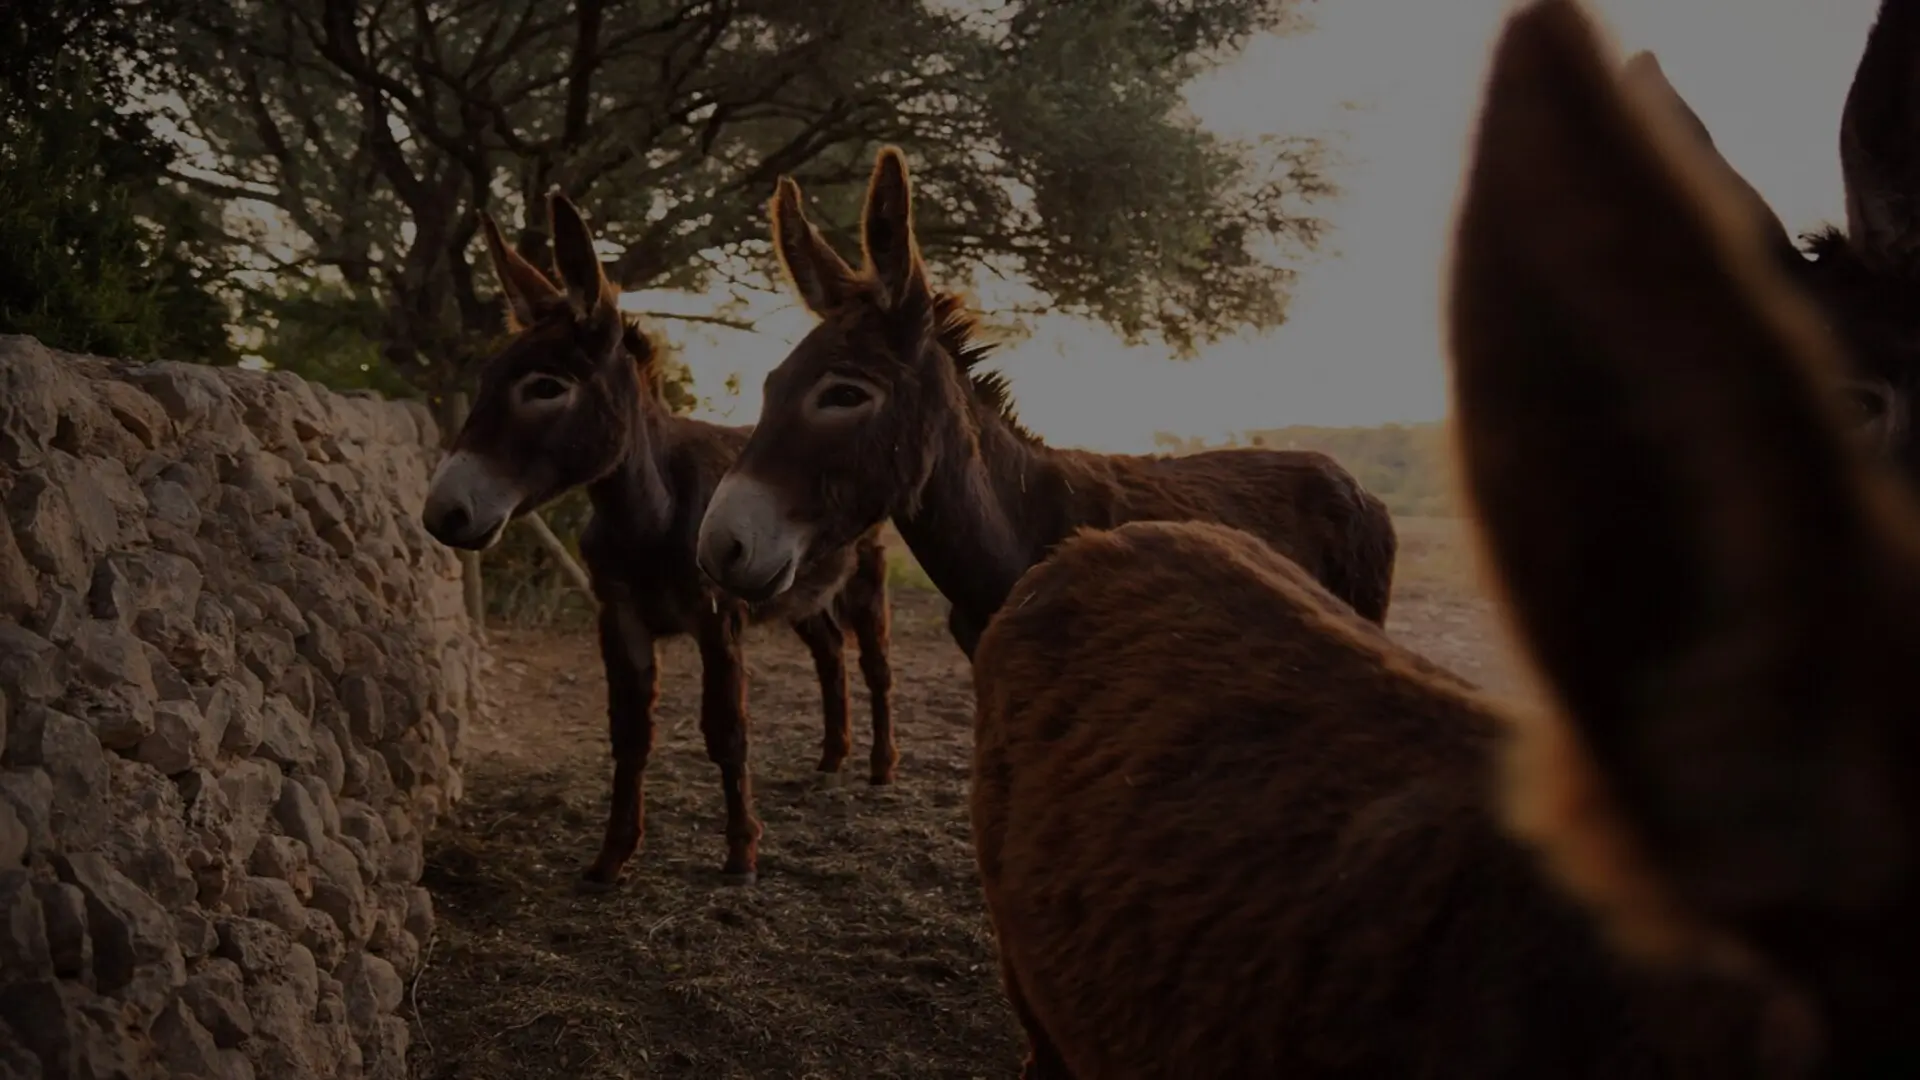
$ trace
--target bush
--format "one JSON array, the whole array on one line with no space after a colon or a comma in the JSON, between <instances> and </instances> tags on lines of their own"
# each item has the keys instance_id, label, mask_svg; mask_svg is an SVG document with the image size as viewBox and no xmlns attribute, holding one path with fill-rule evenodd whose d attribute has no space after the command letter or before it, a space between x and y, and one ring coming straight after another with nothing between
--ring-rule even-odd
<instances>
[{"instance_id":1,"label":"bush","mask_svg":"<svg viewBox=\"0 0 1920 1080\"><path fill-rule=\"evenodd\" d=\"M15 96L0 111L0 332L33 335L52 348L144 360L163 358L222 363L237 359L227 332L228 309L212 290L211 272L196 260L191 249L202 236L198 215L160 180L169 154L137 121L114 111L99 94L96 77L82 65L62 65L50 74L51 84L29 101Z\"/></svg>"}]
</instances>

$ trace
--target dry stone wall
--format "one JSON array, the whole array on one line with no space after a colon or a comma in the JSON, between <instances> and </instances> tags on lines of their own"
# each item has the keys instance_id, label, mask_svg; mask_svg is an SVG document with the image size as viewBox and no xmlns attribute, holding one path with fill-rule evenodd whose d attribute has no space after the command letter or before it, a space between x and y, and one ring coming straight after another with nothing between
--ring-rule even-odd
<instances>
[{"instance_id":1,"label":"dry stone wall","mask_svg":"<svg viewBox=\"0 0 1920 1080\"><path fill-rule=\"evenodd\" d=\"M474 708L479 649L462 605L456 558L425 535L416 518L439 440L421 407L328 392L292 376L171 363L133 365L51 352L27 337L0 337L0 789L0 1079L403 1077L408 1028L396 1012L434 924L431 900L420 886L423 835L459 793L460 734Z\"/></svg>"}]
</instances>

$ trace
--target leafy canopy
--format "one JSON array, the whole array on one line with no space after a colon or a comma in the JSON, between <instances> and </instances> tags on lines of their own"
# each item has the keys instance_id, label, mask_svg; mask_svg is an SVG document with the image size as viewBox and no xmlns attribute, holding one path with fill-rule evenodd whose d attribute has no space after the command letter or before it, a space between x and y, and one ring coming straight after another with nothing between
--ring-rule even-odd
<instances>
[{"instance_id":1,"label":"leafy canopy","mask_svg":"<svg viewBox=\"0 0 1920 1080\"><path fill-rule=\"evenodd\" d=\"M166 9L147 3L114 4L107 0L43 0L15 7L0 24L0 54L9 58L0 71L0 332L34 335L53 347L144 359L163 357L221 362L235 358L227 336L228 310L214 293L214 274L201 256L205 229L196 209L163 181L174 149L153 135L139 107L138 90L154 83L134 77L137 71L168 71Z\"/></svg>"},{"instance_id":2,"label":"leafy canopy","mask_svg":"<svg viewBox=\"0 0 1920 1080\"><path fill-rule=\"evenodd\" d=\"M614 277L628 289L769 284L764 203L782 172L800 179L835 240L852 250L858 202L877 145L897 142L913 161L924 252L939 275L964 283L981 264L1032 287L1042 308L1103 320L1133 340L1157 336L1181 351L1239 328L1280 323L1292 276L1283 259L1314 244L1319 228L1303 201L1327 190L1312 141L1235 145L1203 131L1181 105L1181 88L1257 31L1293 29L1303 0L420 0L182 0L187 85L177 123L208 151L180 174L213 206L265 209L272 227L233 225L226 239L260 274L256 300L271 321L310 321L316 298L338 306L416 386L449 386L500 323L490 273L478 268L478 210L521 225L514 243L537 264L546 262L541 196L556 184L594 212Z\"/></svg>"}]
</instances>

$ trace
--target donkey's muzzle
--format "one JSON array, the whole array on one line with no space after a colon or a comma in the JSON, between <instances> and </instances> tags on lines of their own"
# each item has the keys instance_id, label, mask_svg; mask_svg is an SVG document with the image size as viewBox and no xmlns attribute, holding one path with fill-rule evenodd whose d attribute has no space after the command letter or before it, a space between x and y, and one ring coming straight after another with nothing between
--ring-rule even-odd
<instances>
[{"instance_id":1,"label":"donkey's muzzle","mask_svg":"<svg viewBox=\"0 0 1920 1080\"><path fill-rule=\"evenodd\" d=\"M757 479L731 473L719 483L702 520L695 556L702 572L717 585L748 603L763 602L785 591L794 580L806 540L803 531L787 521L779 495Z\"/></svg>"},{"instance_id":2,"label":"donkey's muzzle","mask_svg":"<svg viewBox=\"0 0 1920 1080\"><path fill-rule=\"evenodd\" d=\"M496 541L521 500L521 490L486 460L468 451L457 451L445 458L434 473L421 514L422 525L430 536L446 546L464 550L482 550Z\"/></svg>"}]
</instances>

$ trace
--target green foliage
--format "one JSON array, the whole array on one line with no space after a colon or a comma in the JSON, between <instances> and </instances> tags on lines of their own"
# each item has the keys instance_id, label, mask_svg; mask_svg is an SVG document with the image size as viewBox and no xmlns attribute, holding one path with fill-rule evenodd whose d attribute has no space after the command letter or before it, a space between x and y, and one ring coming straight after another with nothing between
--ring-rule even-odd
<instances>
[{"instance_id":1,"label":"green foliage","mask_svg":"<svg viewBox=\"0 0 1920 1080\"><path fill-rule=\"evenodd\" d=\"M1033 215L1067 242L1034 246L1020 257L1018 269L1048 291L1057 308L1111 324L1129 342L1156 335L1182 354L1236 326L1271 327L1282 323L1294 274L1283 258L1315 247L1323 223L1305 213L1306 202L1333 191L1324 177L1321 147L1307 139L1274 139L1252 147L1223 141L1195 126L1182 110L1182 88L1223 50L1256 29L1286 25L1290 4L1148 4L1125 0L1094 0L1088 3L1036 5L1014 19L1005 53L1021 74L1001 73L986 86L998 142L1029 167L1020 180L1033 190Z\"/></svg>"},{"instance_id":2,"label":"green foliage","mask_svg":"<svg viewBox=\"0 0 1920 1080\"><path fill-rule=\"evenodd\" d=\"M927 592L938 592L937 588L898 535L889 538L887 553L888 585L890 590L910 589Z\"/></svg>"},{"instance_id":3,"label":"green foliage","mask_svg":"<svg viewBox=\"0 0 1920 1080\"><path fill-rule=\"evenodd\" d=\"M1451 446L1445 426L1437 423L1336 428L1303 425L1245 432L1225 445L1261 446L1274 449L1307 449L1326 453L1335 458L1398 517L1457 517L1458 512ZM1209 448L1203 441L1160 433L1154 441L1167 452L1182 454Z\"/></svg>"},{"instance_id":4,"label":"green foliage","mask_svg":"<svg viewBox=\"0 0 1920 1080\"><path fill-rule=\"evenodd\" d=\"M168 155L161 145L113 109L103 77L75 63L49 64L29 88L8 84L0 114L0 333L29 334L55 348L139 359L169 358L220 363L236 359L227 332L228 309L213 293L209 270L191 252L200 224L196 211L161 185Z\"/></svg>"},{"instance_id":5,"label":"green foliage","mask_svg":"<svg viewBox=\"0 0 1920 1080\"><path fill-rule=\"evenodd\" d=\"M858 206L876 147L893 142L907 149L918 186L923 250L943 278L965 284L982 262L1036 289L1035 308L1085 315L1117 327L1130 341L1158 336L1180 352L1239 329L1279 324L1292 276L1283 259L1314 245L1320 231L1305 202L1326 192L1317 144L1293 139L1246 147L1207 134L1181 105L1181 87L1257 30L1293 30L1302 0L1027 0L959 6L947 0L744 0L584 0L442 5L433 10L362 0L187 0L186 70L204 75L183 91L182 129L210 145L219 171L195 179L200 195L221 208L266 205L293 250L259 237L243 246L252 266L272 277L327 281L380 315L375 340L411 383L435 391L458 383L499 316L491 274L478 267L477 210L493 213L525 256L546 263L543 194L557 184L591 212L624 288L705 288L721 283L771 284L764 205L779 174L795 174L843 251L854 249Z\"/></svg>"},{"instance_id":6,"label":"green foliage","mask_svg":"<svg viewBox=\"0 0 1920 1080\"><path fill-rule=\"evenodd\" d=\"M257 354L273 368L287 370L333 390L373 390L389 397L410 396L414 391L382 357L377 339L380 311L372 301L337 284L296 280L277 293L257 295L250 300L249 313L264 325Z\"/></svg>"}]
</instances>

